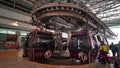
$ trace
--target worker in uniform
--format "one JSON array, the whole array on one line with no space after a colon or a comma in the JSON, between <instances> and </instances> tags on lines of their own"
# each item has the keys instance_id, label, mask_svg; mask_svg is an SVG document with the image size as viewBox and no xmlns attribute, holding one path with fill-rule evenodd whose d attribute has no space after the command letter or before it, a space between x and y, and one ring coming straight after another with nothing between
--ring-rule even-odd
<instances>
[{"instance_id":1,"label":"worker in uniform","mask_svg":"<svg viewBox=\"0 0 120 68\"><path fill-rule=\"evenodd\" d=\"M108 63L109 65L109 59L108 61L107 55L109 51L109 46L102 41L101 42L99 49L100 54L101 58L102 56L101 63L105 64Z\"/></svg>"}]
</instances>

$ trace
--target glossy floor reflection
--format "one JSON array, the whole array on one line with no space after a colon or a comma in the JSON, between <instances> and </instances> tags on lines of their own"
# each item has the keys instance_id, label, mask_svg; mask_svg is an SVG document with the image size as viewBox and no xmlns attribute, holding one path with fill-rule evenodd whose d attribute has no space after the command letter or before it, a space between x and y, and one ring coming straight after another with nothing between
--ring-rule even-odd
<instances>
[{"instance_id":1,"label":"glossy floor reflection","mask_svg":"<svg viewBox=\"0 0 120 68\"><path fill-rule=\"evenodd\" d=\"M84 65L71 65L67 66L61 65L57 65L43 64L38 63L29 61L27 58L22 58L23 50L21 49L16 50L18 49L9 49L7 50L0 50L0 68L113 68L113 64L107 65L105 65L98 63L99 62Z\"/></svg>"}]
</instances>

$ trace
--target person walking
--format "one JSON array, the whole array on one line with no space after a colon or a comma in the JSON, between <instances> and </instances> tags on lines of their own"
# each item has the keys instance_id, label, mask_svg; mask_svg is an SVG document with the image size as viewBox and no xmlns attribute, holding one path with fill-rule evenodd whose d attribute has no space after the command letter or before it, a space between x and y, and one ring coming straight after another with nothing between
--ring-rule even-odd
<instances>
[{"instance_id":1,"label":"person walking","mask_svg":"<svg viewBox=\"0 0 120 68\"><path fill-rule=\"evenodd\" d=\"M99 49L100 55L102 57L101 61L103 62L100 62L104 64L108 63L109 64L110 63L107 57L107 55L109 51L109 46L102 41L101 42Z\"/></svg>"},{"instance_id":2,"label":"person walking","mask_svg":"<svg viewBox=\"0 0 120 68\"><path fill-rule=\"evenodd\" d=\"M120 66L120 40L119 42L116 46L117 52L117 57L115 57L115 62L114 60L115 68L120 68L119 64Z\"/></svg>"},{"instance_id":3,"label":"person walking","mask_svg":"<svg viewBox=\"0 0 120 68\"><path fill-rule=\"evenodd\" d=\"M113 41L110 46L110 50L112 51L113 57L115 57L115 55L117 52L116 44L115 46L113 43Z\"/></svg>"}]
</instances>

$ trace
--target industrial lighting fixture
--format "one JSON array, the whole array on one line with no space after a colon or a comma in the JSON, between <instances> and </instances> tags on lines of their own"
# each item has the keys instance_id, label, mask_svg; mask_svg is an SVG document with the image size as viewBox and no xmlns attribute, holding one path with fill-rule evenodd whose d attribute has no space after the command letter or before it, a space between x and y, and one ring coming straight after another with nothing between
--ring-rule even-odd
<instances>
[{"instance_id":1,"label":"industrial lighting fixture","mask_svg":"<svg viewBox=\"0 0 120 68\"><path fill-rule=\"evenodd\" d=\"M11 24L14 26L18 26L18 22L17 21Z\"/></svg>"}]
</instances>

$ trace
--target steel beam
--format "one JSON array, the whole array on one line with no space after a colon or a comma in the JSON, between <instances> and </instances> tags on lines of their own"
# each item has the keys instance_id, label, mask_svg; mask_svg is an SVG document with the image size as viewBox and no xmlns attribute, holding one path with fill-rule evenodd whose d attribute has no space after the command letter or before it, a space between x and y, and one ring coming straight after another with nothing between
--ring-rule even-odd
<instances>
[{"instance_id":1,"label":"steel beam","mask_svg":"<svg viewBox=\"0 0 120 68\"><path fill-rule=\"evenodd\" d=\"M107 10L114 9L112 8L120 7L120 5L116 6L113 6L116 4L112 4L114 5L110 5L115 7L110 7L99 11L95 13L98 14Z\"/></svg>"}]
</instances>

